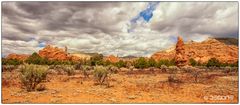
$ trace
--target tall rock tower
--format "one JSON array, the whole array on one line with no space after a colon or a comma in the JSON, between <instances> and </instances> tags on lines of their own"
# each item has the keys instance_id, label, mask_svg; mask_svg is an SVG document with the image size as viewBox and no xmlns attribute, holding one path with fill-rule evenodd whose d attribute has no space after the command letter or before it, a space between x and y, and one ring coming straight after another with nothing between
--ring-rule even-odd
<instances>
[{"instance_id":1,"label":"tall rock tower","mask_svg":"<svg viewBox=\"0 0 240 105\"><path fill-rule=\"evenodd\" d=\"M176 52L175 58L176 66L180 67L188 65L188 60L186 55L185 52L183 39L179 36L178 37L178 42L176 44L176 50L175 48Z\"/></svg>"},{"instance_id":2,"label":"tall rock tower","mask_svg":"<svg viewBox=\"0 0 240 105\"><path fill-rule=\"evenodd\" d=\"M68 49L66 45L65 48L65 53L68 53Z\"/></svg>"}]
</instances>

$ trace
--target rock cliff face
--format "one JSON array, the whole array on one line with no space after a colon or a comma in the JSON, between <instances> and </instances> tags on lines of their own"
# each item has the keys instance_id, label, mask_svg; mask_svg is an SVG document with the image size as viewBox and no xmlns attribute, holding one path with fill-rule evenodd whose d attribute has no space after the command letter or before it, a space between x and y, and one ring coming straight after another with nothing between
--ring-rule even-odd
<instances>
[{"instance_id":1,"label":"rock cliff face","mask_svg":"<svg viewBox=\"0 0 240 105\"><path fill-rule=\"evenodd\" d=\"M65 49L63 49L51 46L52 45L47 45L46 47L41 50L39 50L39 55L44 58L48 58L50 60L69 60L69 56L67 52L66 53Z\"/></svg>"},{"instance_id":2,"label":"rock cliff face","mask_svg":"<svg viewBox=\"0 0 240 105\"><path fill-rule=\"evenodd\" d=\"M25 60L29 57L29 55L23 54L17 54L11 53L13 54L9 54L6 58L7 59L12 59Z\"/></svg>"},{"instance_id":3,"label":"rock cliff face","mask_svg":"<svg viewBox=\"0 0 240 105\"><path fill-rule=\"evenodd\" d=\"M219 62L228 63L234 63L238 61L238 46L232 45L227 45L215 39L211 38L208 39L202 42L194 42L192 41L188 43L184 44L185 53L187 57L187 59L193 58L194 59L197 61L202 62L200 63L206 62L211 58L216 58L221 61ZM162 59L174 59L176 52L175 50L170 50L172 51L164 51L158 52L152 55L153 58L157 60Z\"/></svg>"},{"instance_id":4,"label":"rock cliff face","mask_svg":"<svg viewBox=\"0 0 240 105\"><path fill-rule=\"evenodd\" d=\"M184 43L182 38L180 37L178 37L178 41L176 45L175 52L175 58L174 58L176 63L176 67L177 65L179 67L188 65L188 59L185 52Z\"/></svg>"}]
</instances>

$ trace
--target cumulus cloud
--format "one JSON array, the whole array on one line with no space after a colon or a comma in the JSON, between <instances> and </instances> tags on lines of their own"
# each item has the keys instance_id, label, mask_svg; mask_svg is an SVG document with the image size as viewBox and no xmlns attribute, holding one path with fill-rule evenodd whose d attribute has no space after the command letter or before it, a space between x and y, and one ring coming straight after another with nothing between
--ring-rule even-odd
<instances>
[{"instance_id":1,"label":"cumulus cloud","mask_svg":"<svg viewBox=\"0 0 240 105\"><path fill-rule=\"evenodd\" d=\"M47 44L52 44L59 47L68 46L71 53L72 52L98 52L107 55L112 54L120 56L134 55L137 56L149 56L155 52L161 50L174 46L177 36L180 35L184 37L185 41L189 40L202 41L209 37L231 37L238 38L238 2L149 2L70 2L42 2L2 2L2 52L4 56L10 53L19 53L30 54L36 52ZM135 30L129 33L129 24L131 29Z\"/></svg>"}]
</instances>

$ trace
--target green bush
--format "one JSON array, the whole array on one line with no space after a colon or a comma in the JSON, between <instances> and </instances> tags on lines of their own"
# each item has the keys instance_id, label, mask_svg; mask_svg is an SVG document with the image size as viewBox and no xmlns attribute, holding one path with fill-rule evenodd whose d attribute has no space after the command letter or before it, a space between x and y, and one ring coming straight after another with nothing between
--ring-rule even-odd
<instances>
[{"instance_id":1,"label":"green bush","mask_svg":"<svg viewBox=\"0 0 240 105\"><path fill-rule=\"evenodd\" d=\"M238 61L232 64L228 64L228 66L234 67L238 67Z\"/></svg>"},{"instance_id":2,"label":"green bush","mask_svg":"<svg viewBox=\"0 0 240 105\"><path fill-rule=\"evenodd\" d=\"M157 67L157 62L152 58L151 57L148 61L148 67Z\"/></svg>"},{"instance_id":3,"label":"green bush","mask_svg":"<svg viewBox=\"0 0 240 105\"><path fill-rule=\"evenodd\" d=\"M135 61L134 66L136 68L141 69L149 67L148 66L147 60L143 57L141 57Z\"/></svg>"},{"instance_id":4,"label":"green bush","mask_svg":"<svg viewBox=\"0 0 240 105\"><path fill-rule=\"evenodd\" d=\"M35 52L32 54L32 55L27 58L25 62L29 64L45 64L47 61L48 60L44 59Z\"/></svg>"},{"instance_id":5,"label":"green bush","mask_svg":"<svg viewBox=\"0 0 240 105\"><path fill-rule=\"evenodd\" d=\"M22 84L24 85L27 90L27 91L31 91L35 90L36 86L44 80L46 79L47 74L48 66L32 65L32 64L30 65L25 65L21 68L20 72L21 70L21 76L20 74Z\"/></svg>"},{"instance_id":6,"label":"green bush","mask_svg":"<svg viewBox=\"0 0 240 105\"><path fill-rule=\"evenodd\" d=\"M112 64L113 63L108 60L107 60L103 62L104 67L105 66L112 65Z\"/></svg>"},{"instance_id":7,"label":"green bush","mask_svg":"<svg viewBox=\"0 0 240 105\"><path fill-rule=\"evenodd\" d=\"M75 74L75 70L74 66L70 65L64 65L63 69L65 73L66 72L68 76L74 75Z\"/></svg>"},{"instance_id":8,"label":"green bush","mask_svg":"<svg viewBox=\"0 0 240 105\"><path fill-rule=\"evenodd\" d=\"M23 61L16 59L7 59L3 58L2 61L2 65L18 65L23 64Z\"/></svg>"},{"instance_id":9,"label":"green bush","mask_svg":"<svg viewBox=\"0 0 240 105\"><path fill-rule=\"evenodd\" d=\"M160 59L157 63L157 67L160 68L162 64L163 65L170 66L174 66L175 64L175 60L174 59L170 60L164 59Z\"/></svg>"},{"instance_id":10,"label":"green bush","mask_svg":"<svg viewBox=\"0 0 240 105\"><path fill-rule=\"evenodd\" d=\"M90 62L89 60L91 66L99 65L103 65L103 55L101 54L95 54L90 58Z\"/></svg>"},{"instance_id":11,"label":"green bush","mask_svg":"<svg viewBox=\"0 0 240 105\"><path fill-rule=\"evenodd\" d=\"M190 59L189 60L190 64L193 66L197 66L198 62L194 59L192 58Z\"/></svg>"},{"instance_id":12,"label":"green bush","mask_svg":"<svg viewBox=\"0 0 240 105\"><path fill-rule=\"evenodd\" d=\"M95 79L97 82L98 83L101 85L105 82L108 76L108 72L109 73L105 67L101 66L96 66L94 69L94 73L93 71Z\"/></svg>"},{"instance_id":13,"label":"green bush","mask_svg":"<svg viewBox=\"0 0 240 105\"><path fill-rule=\"evenodd\" d=\"M209 59L206 66L209 67L220 67L221 63L219 62L220 61L215 58L210 58L212 59Z\"/></svg>"},{"instance_id":14,"label":"green bush","mask_svg":"<svg viewBox=\"0 0 240 105\"><path fill-rule=\"evenodd\" d=\"M121 60L119 61L114 64L114 65L119 68L124 67L126 67L126 62L125 62Z\"/></svg>"}]
</instances>

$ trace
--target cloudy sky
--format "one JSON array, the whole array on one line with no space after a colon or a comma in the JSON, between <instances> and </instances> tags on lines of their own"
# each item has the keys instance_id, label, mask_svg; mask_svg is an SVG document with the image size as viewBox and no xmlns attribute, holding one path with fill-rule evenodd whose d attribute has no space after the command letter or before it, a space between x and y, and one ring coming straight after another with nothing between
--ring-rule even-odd
<instances>
[{"instance_id":1,"label":"cloudy sky","mask_svg":"<svg viewBox=\"0 0 240 105\"><path fill-rule=\"evenodd\" d=\"M238 2L2 2L2 52L3 56L10 53L29 54L36 52L47 44L51 44L60 47L68 46L70 52L98 52L107 55L112 54L120 56L134 55L137 56L148 56L157 51L166 49L173 46L176 42L176 36L181 35L185 41L191 40L198 41L202 41L209 37L225 37L238 38Z\"/></svg>"}]
</instances>

